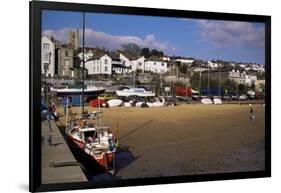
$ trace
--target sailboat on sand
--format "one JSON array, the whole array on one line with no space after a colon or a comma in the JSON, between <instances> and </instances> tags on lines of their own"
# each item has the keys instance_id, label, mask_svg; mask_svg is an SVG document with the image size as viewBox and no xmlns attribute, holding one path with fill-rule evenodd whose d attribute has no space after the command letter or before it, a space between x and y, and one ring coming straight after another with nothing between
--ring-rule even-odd
<instances>
[{"instance_id":1,"label":"sailboat on sand","mask_svg":"<svg viewBox=\"0 0 281 193\"><path fill-rule=\"evenodd\" d=\"M115 172L115 156L117 145L117 130L114 131L108 127L101 126L100 116L102 113L99 107L99 111L96 111L90 114L85 114L84 107L84 100L81 99L82 105L81 115L78 119L74 118L70 115L72 119L68 121L69 113L68 99L67 97L66 106L66 127L65 131L68 139L71 144L78 148L77 150L81 150L84 155L89 158L91 162L103 170L108 171L114 174ZM83 12L83 53L84 51L85 39L85 12ZM83 81L82 94L82 99L83 99L85 94L84 83L85 76L83 72L83 76L82 81ZM82 61L83 69L85 69L84 53L83 54L83 59Z\"/></svg>"}]
</instances>

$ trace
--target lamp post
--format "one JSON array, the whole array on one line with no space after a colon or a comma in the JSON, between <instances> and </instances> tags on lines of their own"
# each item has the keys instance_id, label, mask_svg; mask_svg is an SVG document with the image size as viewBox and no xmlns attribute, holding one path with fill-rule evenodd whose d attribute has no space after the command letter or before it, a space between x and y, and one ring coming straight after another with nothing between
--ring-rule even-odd
<instances>
[{"instance_id":1,"label":"lamp post","mask_svg":"<svg viewBox=\"0 0 281 193\"><path fill-rule=\"evenodd\" d=\"M201 70L200 68L199 77L199 97L201 100L201 77L202 75Z\"/></svg>"},{"instance_id":2,"label":"lamp post","mask_svg":"<svg viewBox=\"0 0 281 193\"><path fill-rule=\"evenodd\" d=\"M45 85L44 92L45 90L44 95L45 93L44 99L45 97L44 101L45 99L45 103L47 106L47 95L48 89L47 80L47 76L50 64L51 64L51 52L49 52L48 55L48 63L45 63L44 66L44 71Z\"/></svg>"},{"instance_id":3,"label":"lamp post","mask_svg":"<svg viewBox=\"0 0 281 193\"><path fill-rule=\"evenodd\" d=\"M188 67L186 64L186 90L185 88L186 99L186 101L188 96L186 95L188 95L187 91L188 87Z\"/></svg>"},{"instance_id":4,"label":"lamp post","mask_svg":"<svg viewBox=\"0 0 281 193\"><path fill-rule=\"evenodd\" d=\"M82 71L82 117L84 114L84 91L85 75L85 70L84 72L85 68L85 12L83 12L83 20L82 24L83 22L82 38L82 42L83 56Z\"/></svg>"},{"instance_id":5,"label":"lamp post","mask_svg":"<svg viewBox=\"0 0 281 193\"><path fill-rule=\"evenodd\" d=\"M208 67L208 98L210 95L210 86L209 75L210 77L209 72L210 74L209 66Z\"/></svg>"},{"instance_id":6,"label":"lamp post","mask_svg":"<svg viewBox=\"0 0 281 193\"><path fill-rule=\"evenodd\" d=\"M45 82L44 95L44 99L46 106L47 104L47 71L45 68L44 73Z\"/></svg>"}]
</instances>

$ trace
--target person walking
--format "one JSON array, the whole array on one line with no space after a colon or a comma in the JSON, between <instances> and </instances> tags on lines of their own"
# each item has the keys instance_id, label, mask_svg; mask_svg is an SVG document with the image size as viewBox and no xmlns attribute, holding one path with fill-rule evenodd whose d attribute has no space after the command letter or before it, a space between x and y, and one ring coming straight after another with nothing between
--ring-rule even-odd
<instances>
[{"instance_id":1,"label":"person walking","mask_svg":"<svg viewBox=\"0 0 281 193\"><path fill-rule=\"evenodd\" d=\"M250 110L250 118L253 122L255 118L255 117L253 108L251 104L249 104Z\"/></svg>"}]
</instances>

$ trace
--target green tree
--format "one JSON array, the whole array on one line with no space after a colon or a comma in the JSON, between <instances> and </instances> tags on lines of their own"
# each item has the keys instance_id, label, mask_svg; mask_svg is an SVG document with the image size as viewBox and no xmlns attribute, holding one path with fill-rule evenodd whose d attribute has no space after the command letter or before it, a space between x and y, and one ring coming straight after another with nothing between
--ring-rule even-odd
<instances>
[{"instance_id":1,"label":"green tree","mask_svg":"<svg viewBox=\"0 0 281 193\"><path fill-rule=\"evenodd\" d=\"M182 73L186 74L186 73L188 69L187 65L180 65L179 67L179 71Z\"/></svg>"},{"instance_id":2,"label":"green tree","mask_svg":"<svg viewBox=\"0 0 281 193\"><path fill-rule=\"evenodd\" d=\"M155 49L154 49L150 52L150 56L155 55L153 56L163 57L164 55L165 54L161 51L159 51Z\"/></svg>"},{"instance_id":3,"label":"green tree","mask_svg":"<svg viewBox=\"0 0 281 193\"><path fill-rule=\"evenodd\" d=\"M190 81L191 87L196 90L199 90L199 86L200 74L199 73L195 73L191 76Z\"/></svg>"},{"instance_id":4,"label":"green tree","mask_svg":"<svg viewBox=\"0 0 281 193\"><path fill-rule=\"evenodd\" d=\"M148 58L150 56L150 52L149 48L144 48L142 49L141 50L141 55L145 57L146 58Z\"/></svg>"},{"instance_id":5,"label":"green tree","mask_svg":"<svg viewBox=\"0 0 281 193\"><path fill-rule=\"evenodd\" d=\"M223 90L228 92L229 93L235 93L236 91L236 83L232 80L228 79L222 83L222 88Z\"/></svg>"},{"instance_id":6,"label":"green tree","mask_svg":"<svg viewBox=\"0 0 281 193\"><path fill-rule=\"evenodd\" d=\"M239 84L238 87L238 92L239 94L243 94L247 92L248 89L247 88L244 84Z\"/></svg>"}]
</instances>

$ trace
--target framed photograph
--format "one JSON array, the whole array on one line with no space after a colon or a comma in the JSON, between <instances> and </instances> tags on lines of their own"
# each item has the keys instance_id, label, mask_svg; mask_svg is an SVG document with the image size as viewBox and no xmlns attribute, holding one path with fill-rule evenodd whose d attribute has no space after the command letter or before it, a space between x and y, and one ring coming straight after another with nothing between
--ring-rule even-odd
<instances>
[{"instance_id":1,"label":"framed photograph","mask_svg":"<svg viewBox=\"0 0 281 193\"><path fill-rule=\"evenodd\" d=\"M30 168L30 192L115 187L234 179L271 177L271 16L146 8L32 1L30 5Z\"/></svg>"}]
</instances>

